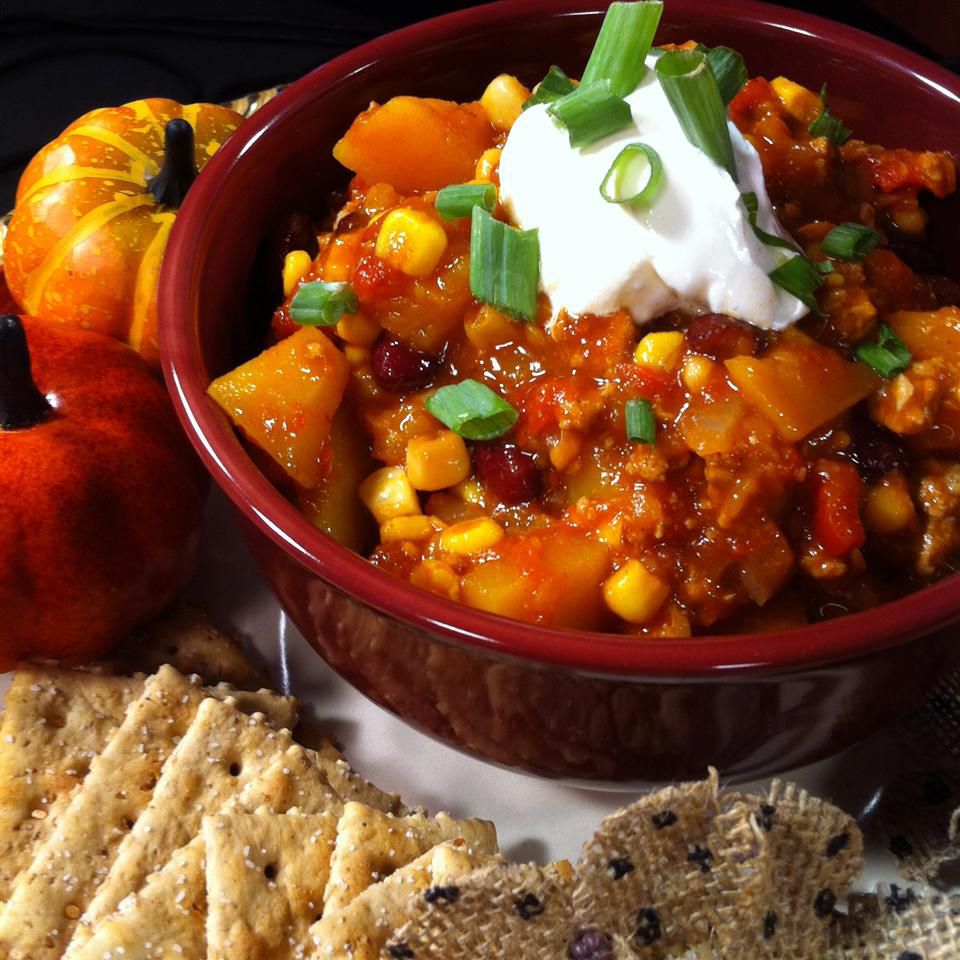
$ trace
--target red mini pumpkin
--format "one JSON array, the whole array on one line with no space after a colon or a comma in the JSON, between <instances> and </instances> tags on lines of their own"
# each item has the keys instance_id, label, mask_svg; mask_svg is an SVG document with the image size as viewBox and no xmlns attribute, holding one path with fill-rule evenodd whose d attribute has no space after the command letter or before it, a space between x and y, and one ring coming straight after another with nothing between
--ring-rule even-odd
<instances>
[{"instance_id":1,"label":"red mini pumpkin","mask_svg":"<svg viewBox=\"0 0 960 960\"><path fill-rule=\"evenodd\" d=\"M128 342L155 367L159 366L156 306L157 282L165 248L178 208L195 175L243 120L237 112L212 104L181 105L170 100L144 99L119 107L94 110L78 119L33 158L21 178L4 250L4 265L9 289L26 314L105 333Z\"/></svg>"},{"instance_id":2,"label":"red mini pumpkin","mask_svg":"<svg viewBox=\"0 0 960 960\"><path fill-rule=\"evenodd\" d=\"M199 466L182 435L166 393L143 360L127 347L103 335L7 314L0 321L0 672L31 655L79 661L105 652L139 622L159 613L179 592L190 573L198 535L205 486Z\"/></svg>"}]
</instances>

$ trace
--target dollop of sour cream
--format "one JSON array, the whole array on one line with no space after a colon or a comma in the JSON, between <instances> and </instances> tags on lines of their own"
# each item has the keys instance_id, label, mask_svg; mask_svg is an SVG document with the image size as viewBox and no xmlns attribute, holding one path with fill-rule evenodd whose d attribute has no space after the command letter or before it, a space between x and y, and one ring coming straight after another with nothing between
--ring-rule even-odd
<instances>
[{"instance_id":1,"label":"dollop of sour cream","mask_svg":"<svg viewBox=\"0 0 960 960\"><path fill-rule=\"evenodd\" d=\"M655 57L647 58L649 70L635 91L626 97L633 124L585 148L571 148L567 132L548 115L546 105L534 105L522 113L510 131L500 158L500 200L518 227L539 230L542 288L549 297L555 318L559 313L607 315L623 307L640 325L673 309L726 313L765 329L783 330L809 311L801 302L775 285L768 276L790 253L763 243L754 233L740 195L751 191L758 197L758 225L766 232L789 239L773 214L757 152L729 121L739 183L687 139L654 71ZM663 160L663 178L649 205L638 209L604 200L599 185L623 147L640 141L654 148Z\"/></svg>"}]
</instances>

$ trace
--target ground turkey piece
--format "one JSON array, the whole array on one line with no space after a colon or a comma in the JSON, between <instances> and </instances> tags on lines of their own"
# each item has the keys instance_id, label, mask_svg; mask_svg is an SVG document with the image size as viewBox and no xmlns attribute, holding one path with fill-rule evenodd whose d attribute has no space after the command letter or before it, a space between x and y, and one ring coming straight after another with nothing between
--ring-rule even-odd
<instances>
[{"instance_id":1,"label":"ground turkey piece","mask_svg":"<svg viewBox=\"0 0 960 960\"><path fill-rule=\"evenodd\" d=\"M918 500L926 517L917 564L918 573L925 576L934 576L955 551L960 550L960 465L931 462L929 471L919 483Z\"/></svg>"}]
</instances>

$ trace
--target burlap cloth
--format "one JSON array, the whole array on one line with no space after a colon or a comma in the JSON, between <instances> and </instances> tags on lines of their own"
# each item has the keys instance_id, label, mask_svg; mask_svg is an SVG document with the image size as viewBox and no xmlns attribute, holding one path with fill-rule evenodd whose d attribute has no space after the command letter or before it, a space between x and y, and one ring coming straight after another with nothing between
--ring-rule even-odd
<instances>
[{"instance_id":1,"label":"burlap cloth","mask_svg":"<svg viewBox=\"0 0 960 960\"><path fill-rule=\"evenodd\" d=\"M960 897L944 894L934 886L945 868L960 862L960 672L946 679L896 731L915 759L914 767L881 790L875 816L883 841L910 886L881 887L873 892L849 892L863 865L863 838L857 823L840 809L776 780L765 796L721 791L715 771L703 782L670 787L650 794L605 820L586 846L574 873L529 864L490 865L461 878L440 897L412 894L406 923L392 933L380 956L385 960L462 960L499 957L512 960L619 960L630 958L717 960L960 960ZM280 91L276 87L227 104L248 117ZM7 219L0 217L0 268Z\"/></svg>"}]
</instances>

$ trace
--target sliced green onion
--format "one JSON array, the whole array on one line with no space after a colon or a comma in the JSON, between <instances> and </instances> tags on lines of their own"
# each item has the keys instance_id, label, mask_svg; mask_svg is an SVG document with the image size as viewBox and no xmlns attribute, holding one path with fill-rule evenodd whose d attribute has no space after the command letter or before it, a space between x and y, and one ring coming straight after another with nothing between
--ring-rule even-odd
<instances>
[{"instance_id":1,"label":"sliced green onion","mask_svg":"<svg viewBox=\"0 0 960 960\"><path fill-rule=\"evenodd\" d=\"M435 201L435 206L438 212L446 219L455 219L469 217L476 206L480 206L488 212L492 212L496 205L497 195L495 186L491 183L483 184L461 184L444 187L437 194Z\"/></svg>"},{"instance_id":2,"label":"sliced green onion","mask_svg":"<svg viewBox=\"0 0 960 960\"><path fill-rule=\"evenodd\" d=\"M719 46L706 51L706 56L716 78L721 97L725 105L729 104L748 80L748 73L744 59L739 53L725 46Z\"/></svg>"},{"instance_id":3,"label":"sliced green onion","mask_svg":"<svg viewBox=\"0 0 960 960\"><path fill-rule=\"evenodd\" d=\"M290 318L295 322L302 325L325 326L334 326L343 315L356 312L359 307L359 301L350 284L345 282L333 282L313 281L301 285L291 301L289 310Z\"/></svg>"},{"instance_id":4,"label":"sliced green onion","mask_svg":"<svg viewBox=\"0 0 960 960\"><path fill-rule=\"evenodd\" d=\"M888 379L905 370L913 359L911 352L904 343L886 323L880 323L877 339L872 343L862 343L855 350L855 357L869 366L883 378Z\"/></svg>"},{"instance_id":5,"label":"sliced green onion","mask_svg":"<svg viewBox=\"0 0 960 960\"><path fill-rule=\"evenodd\" d=\"M518 412L504 399L485 385L473 379L467 379L455 384L441 387L425 400L426 410L455 433L469 440L485 441L500 437L509 430L518 419Z\"/></svg>"},{"instance_id":6,"label":"sliced green onion","mask_svg":"<svg viewBox=\"0 0 960 960\"><path fill-rule=\"evenodd\" d=\"M808 131L814 137L825 137L837 147L843 144L851 137L851 132L839 118L833 116L828 109L827 98L827 84L823 83L820 93L822 108L821 113L809 124Z\"/></svg>"},{"instance_id":7,"label":"sliced green onion","mask_svg":"<svg viewBox=\"0 0 960 960\"><path fill-rule=\"evenodd\" d=\"M473 209L470 254L470 286L473 296L514 318L532 322L536 320L539 282L539 242L537 230L520 231L494 218L482 207L478 206Z\"/></svg>"},{"instance_id":8,"label":"sliced green onion","mask_svg":"<svg viewBox=\"0 0 960 960\"><path fill-rule=\"evenodd\" d=\"M656 150L644 143L633 143L624 147L616 157L600 185L600 193L607 202L640 206L648 203L658 188L663 172L662 160Z\"/></svg>"},{"instance_id":9,"label":"sliced green onion","mask_svg":"<svg viewBox=\"0 0 960 960\"><path fill-rule=\"evenodd\" d=\"M645 399L631 399L625 403L624 410L627 438L632 441L651 444L655 442L656 436L656 424L652 407L649 401Z\"/></svg>"},{"instance_id":10,"label":"sliced green onion","mask_svg":"<svg viewBox=\"0 0 960 960\"><path fill-rule=\"evenodd\" d=\"M748 218L754 233L765 244L794 251L794 245L780 236L768 233L758 226L757 220L759 205L757 194L753 192L741 193L741 199L748 214Z\"/></svg>"},{"instance_id":11,"label":"sliced green onion","mask_svg":"<svg viewBox=\"0 0 960 960\"><path fill-rule=\"evenodd\" d=\"M736 183L737 177L735 159L724 106L716 79L705 54L697 50L668 51L657 60L656 69L662 87L688 140L728 172Z\"/></svg>"},{"instance_id":12,"label":"sliced green onion","mask_svg":"<svg viewBox=\"0 0 960 960\"><path fill-rule=\"evenodd\" d=\"M576 85L566 74L562 69L555 65L550 67L549 71L537 86L532 94L522 105L521 109L525 110L534 105L544 103L550 103L576 90Z\"/></svg>"},{"instance_id":13,"label":"sliced green onion","mask_svg":"<svg viewBox=\"0 0 960 960\"><path fill-rule=\"evenodd\" d=\"M588 84L583 83L573 92L553 102L547 109L549 114L562 126L567 129L571 147L587 146L629 125L632 120L631 109L624 99L613 93L607 79Z\"/></svg>"},{"instance_id":14,"label":"sliced green onion","mask_svg":"<svg viewBox=\"0 0 960 960\"><path fill-rule=\"evenodd\" d=\"M820 309L814 295L816 290L823 284L825 278L809 259L802 255L798 255L789 259L769 274L770 280L779 287L795 297L815 313L820 314Z\"/></svg>"},{"instance_id":15,"label":"sliced green onion","mask_svg":"<svg viewBox=\"0 0 960 960\"><path fill-rule=\"evenodd\" d=\"M831 260L815 261L814 265L819 272L824 275L828 275L834 272L834 268Z\"/></svg>"},{"instance_id":16,"label":"sliced green onion","mask_svg":"<svg viewBox=\"0 0 960 960\"><path fill-rule=\"evenodd\" d=\"M879 234L865 225L854 223L844 223L833 228L827 235L821 245L821 250L825 255L835 259L847 261L860 261L880 244L881 238Z\"/></svg>"},{"instance_id":17,"label":"sliced green onion","mask_svg":"<svg viewBox=\"0 0 960 960\"><path fill-rule=\"evenodd\" d=\"M658 0L644 0L644 2L614 2L609 7L582 77L582 84L586 85L602 80L609 81L614 94L623 97L632 92L646 73L645 59L649 51L663 11L663 3Z\"/></svg>"}]
</instances>

